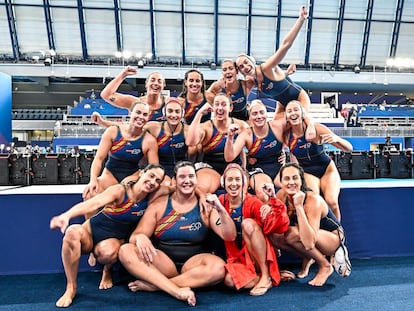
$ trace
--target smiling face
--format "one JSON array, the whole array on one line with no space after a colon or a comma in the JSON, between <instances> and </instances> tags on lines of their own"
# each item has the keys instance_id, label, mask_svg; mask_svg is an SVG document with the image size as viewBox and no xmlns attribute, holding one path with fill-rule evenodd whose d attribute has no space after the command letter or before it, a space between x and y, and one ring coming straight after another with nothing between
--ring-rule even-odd
<instances>
[{"instance_id":1,"label":"smiling face","mask_svg":"<svg viewBox=\"0 0 414 311\"><path fill-rule=\"evenodd\" d=\"M224 179L224 183L225 189L227 193L230 197L240 197L243 191L243 187L245 186L244 178L240 169L236 168L229 168L225 173L223 177Z\"/></svg>"},{"instance_id":2,"label":"smiling face","mask_svg":"<svg viewBox=\"0 0 414 311\"><path fill-rule=\"evenodd\" d=\"M168 123L173 126L177 125L181 122L183 114L183 110L180 103L174 100L175 101L170 101L166 103L165 110L165 117Z\"/></svg>"},{"instance_id":3,"label":"smiling face","mask_svg":"<svg viewBox=\"0 0 414 311\"><path fill-rule=\"evenodd\" d=\"M285 112L286 120L293 126L299 124L301 124L303 119L303 109L301 105L298 101L292 101L287 104L285 108Z\"/></svg>"},{"instance_id":4,"label":"smiling face","mask_svg":"<svg viewBox=\"0 0 414 311\"><path fill-rule=\"evenodd\" d=\"M149 107L146 103L140 102L136 102L138 103L135 103L131 111L130 116L130 124L134 125L136 127L141 128L146 124L149 119L150 111Z\"/></svg>"},{"instance_id":5,"label":"smiling face","mask_svg":"<svg viewBox=\"0 0 414 311\"><path fill-rule=\"evenodd\" d=\"M229 114L232 108L231 101L227 95L223 94L219 94L214 97L213 105L212 106L215 118L218 120L226 120L229 116Z\"/></svg>"},{"instance_id":6,"label":"smiling face","mask_svg":"<svg viewBox=\"0 0 414 311\"><path fill-rule=\"evenodd\" d=\"M241 55L237 58L236 63L237 67L240 73L247 77L253 77L255 74L255 63L246 55Z\"/></svg>"},{"instance_id":7,"label":"smiling face","mask_svg":"<svg viewBox=\"0 0 414 311\"><path fill-rule=\"evenodd\" d=\"M142 182L142 191L149 193L156 191L160 186L163 180L165 175L165 171L162 168L158 167L154 167L145 170L142 172L139 181Z\"/></svg>"},{"instance_id":8,"label":"smiling face","mask_svg":"<svg viewBox=\"0 0 414 311\"><path fill-rule=\"evenodd\" d=\"M300 171L297 167L293 166L287 166L282 168L280 171L281 187L288 195L292 196L298 192L302 189L303 182L303 178L301 175Z\"/></svg>"},{"instance_id":9,"label":"smiling face","mask_svg":"<svg viewBox=\"0 0 414 311\"><path fill-rule=\"evenodd\" d=\"M263 103L259 100L255 100L250 104L249 113L249 119L253 124L256 127L262 127L266 124L267 118L267 112L266 108Z\"/></svg>"},{"instance_id":10,"label":"smiling face","mask_svg":"<svg viewBox=\"0 0 414 311\"><path fill-rule=\"evenodd\" d=\"M146 80L146 84L145 85L147 92L148 95L159 95L163 90L165 86L165 80L161 73L155 72L151 74L150 74Z\"/></svg>"},{"instance_id":11,"label":"smiling face","mask_svg":"<svg viewBox=\"0 0 414 311\"><path fill-rule=\"evenodd\" d=\"M202 89L204 81L200 73L196 71L189 71L186 75L186 77L184 81L184 84L186 88L188 93L197 94L203 91Z\"/></svg>"},{"instance_id":12,"label":"smiling face","mask_svg":"<svg viewBox=\"0 0 414 311\"><path fill-rule=\"evenodd\" d=\"M179 167L176 171L175 177L176 181L176 188L180 193L185 195L189 195L193 194L194 191L197 184L197 179L195 170L193 166L191 165L186 165Z\"/></svg>"},{"instance_id":13,"label":"smiling face","mask_svg":"<svg viewBox=\"0 0 414 311\"><path fill-rule=\"evenodd\" d=\"M223 62L221 67L222 71L222 76L228 84L233 83L237 80L237 70L233 61L227 60Z\"/></svg>"}]
</instances>

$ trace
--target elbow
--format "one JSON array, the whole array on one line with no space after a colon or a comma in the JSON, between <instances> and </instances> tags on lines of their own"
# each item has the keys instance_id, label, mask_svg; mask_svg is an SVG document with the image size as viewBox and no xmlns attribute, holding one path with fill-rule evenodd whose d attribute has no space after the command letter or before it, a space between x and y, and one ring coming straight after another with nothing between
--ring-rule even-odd
<instances>
[{"instance_id":1,"label":"elbow","mask_svg":"<svg viewBox=\"0 0 414 311\"><path fill-rule=\"evenodd\" d=\"M227 233L223 235L223 240L226 241L230 242L235 240L237 236L237 234L235 230L232 231Z\"/></svg>"}]
</instances>

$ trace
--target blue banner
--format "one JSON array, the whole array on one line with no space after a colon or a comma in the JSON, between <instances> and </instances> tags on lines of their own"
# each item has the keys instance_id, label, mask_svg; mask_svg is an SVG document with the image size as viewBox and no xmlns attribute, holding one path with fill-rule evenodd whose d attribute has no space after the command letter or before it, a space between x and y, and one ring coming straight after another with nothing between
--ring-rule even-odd
<instances>
[{"instance_id":1,"label":"blue banner","mask_svg":"<svg viewBox=\"0 0 414 311\"><path fill-rule=\"evenodd\" d=\"M12 114L12 83L11 76L5 74L0 72L0 144L9 145L12 140L12 122L11 118Z\"/></svg>"}]
</instances>

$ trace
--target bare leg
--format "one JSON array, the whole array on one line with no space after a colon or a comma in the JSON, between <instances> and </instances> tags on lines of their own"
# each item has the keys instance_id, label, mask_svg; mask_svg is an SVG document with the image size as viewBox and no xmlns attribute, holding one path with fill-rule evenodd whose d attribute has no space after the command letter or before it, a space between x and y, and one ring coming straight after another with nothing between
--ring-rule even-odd
<instances>
[{"instance_id":1,"label":"bare leg","mask_svg":"<svg viewBox=\"0 0 414 311\"><path fill-rule=\"evenodd\" d=\"M253 219L245 219L242 223L243 238L246 244L248 250L251 255L255 260L259 268L260 272L260 277L258 281L254 287L250 292L250 294L255 296L264 295L272 286L272 280L270 274L269 269L266 258L267 258L266 240L261 229Z\"/></svg>"},{"instance_id":2,"label":"bare leg","mask_svg":"<svg viewBox=\"0 0 414 311\"><path fill-rule=\"evenodd\" d=\"M315 260L311 258L304 258L302 261L302 268L300 272L298 274L297 272L297 277L302 279L308 276L310 267L315 263Z\"/></svg>"},{"instance_id":3,"label":"bare leg","mask_svg":"<svg viewBox=\"0 0 414 311\"><path fill-rule=\"evenodd\" d=\"M108 289L113 287L113 282L112 278L111 269L112 265L110 264L105 264L102 273L102 277L99 285L99 289Z\"/></svg>"},{"instance_id":4,"label":"bare leg","mask_svg":"<svg viewBox=\"0 0 414 311\"><path fill-rule=\"evenodd\" d=\"M191 306L195 306L196 300L194 292L188 287L180 287L170 280L169 281L168 275L163 274L162 270L166 271L165 269L172 270L166 265L174 265L169 258L164 254L160 250L155 258L153 263L145 262L139 255L135 245L128 243L122 246L119 252L119 259L124 266L132 275L141 280L157 286L159 289L164 291L177 299L185 301Z\"/></svg>"},{"instance_id":5,"label":"bare leg","mask_svg":"<svg viewBox=\"0 0 414 311\"><path fill-rule=\"evenodd\" d=\"M82 225L72 225L67 230L63 239L61 255L67 281L66 289L63 295L56 301L56 307L69 307L72 303L77 291L77 276L79 265L80 256L82 255L82 250L90 251L92 248L92 241L88 233Z\"/></svg>"}]
</instances>

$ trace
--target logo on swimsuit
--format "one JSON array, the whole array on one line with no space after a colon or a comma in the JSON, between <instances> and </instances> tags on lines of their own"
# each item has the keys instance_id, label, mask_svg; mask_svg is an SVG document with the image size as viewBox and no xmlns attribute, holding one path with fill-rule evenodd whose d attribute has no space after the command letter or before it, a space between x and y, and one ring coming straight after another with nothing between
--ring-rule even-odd
<instances>
[{"instance_id":1,"label":"logo on swimsuit","mask_svg":"<svg viewBox=\"0 0 414 311\"><path fill-rule=\"evenodd\" d=\"M200 229L202 226L201 222L194 222L196 223L191 223L191 225L189 227L189 231L196 231L200 230Z\"/></svg>"},{"instance_id":2,"label":"logo on swimsuit","mask_svg":"<svg viewBox=\"0 0 414 311\"><path fill-rule=\"evenodd\" d=\"M142 210L133 212L130 214L136 215L138 217L142 217L144 215L145 209ZM138 205L139 204L135 204L132 208L132 209L137 207Z\"/></svg>"},{"instance_id":3,"label":"logo on swimsuit","mask_svg":"<svg viewBox=\"0 0 414 311\"><path fill-rule=\"evenodd\" d=\"M311 147L311 142L310 144L309 142L299 147L300 149L309 148Z\"/></svg>"},{"instance_id":4,"label":"logo on swimsuit","mask_svg":"<svg viewBox=\"0 0 414 311\"><path fill-rule=\"evenodd\" d=\"M273 88L273 82L270 82L266 88L266 90L274 89Z\"/></svg>"},{"instance_id":5,"label":"logo on swimsuit","mask_svg":"<svg viewBox=\"0 0 414 311\"><path fill-rule=\"evenodd\" d=\"M243 103L245 101L245 97L241 97L239 98L238 98L234 100L232 100L233 105L236 104Z\"/></svg>"},{"instance_id":6,"label":"logo on swimsuit","mask_svg":"<svg viewBox=\"0 0 414 311\"><path fill-rule=\"evenodd\" d=\"M132 154L136 155L141 153L143 151L140 149L131 149L133 150L128 150L128 152L130 152Z\"/></svg>"},{"instance_id":7,"label":"logo on swimsuit","mask_svg":"<svg viewBox=\"0 0 414 311\"><path fill-rule=\"evenodd\" d=\"M269 143L269 144L264 146L265 149L270 148L272 148L276 146L278 142L275 140Z\"/></svg>"},{"instance_id":8,"label":"logo on swimsuit","mask_svg":"<svg viewBox=\"0 0 414 311\"><path fill-rule=\"evenodd\" d=\"M180 143L172 144L170 146L176 149L180 149L184 147L185 145L185 143L183 142Z\"/></svg>"}]
</instances>

